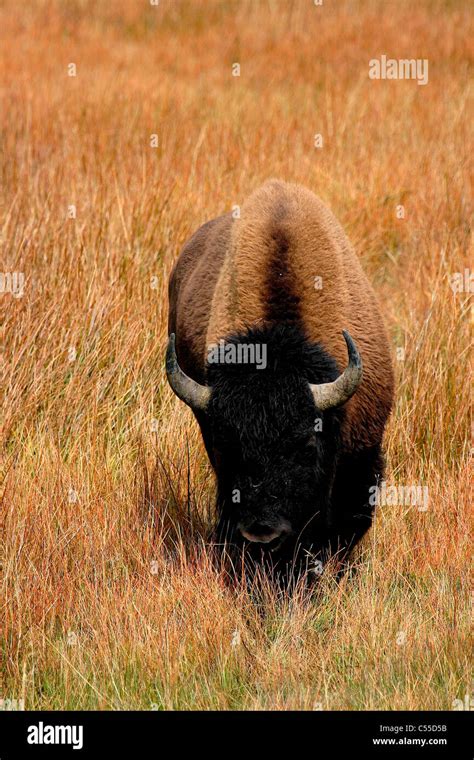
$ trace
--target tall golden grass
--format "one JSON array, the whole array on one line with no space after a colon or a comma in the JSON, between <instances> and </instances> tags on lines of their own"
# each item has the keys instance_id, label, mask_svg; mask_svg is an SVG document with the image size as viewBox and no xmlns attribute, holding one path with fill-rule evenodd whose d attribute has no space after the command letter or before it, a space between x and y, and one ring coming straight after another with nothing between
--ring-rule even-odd
<instances>
[{"instance_id":1,"label":"tall golden grass","mask_svg":"<svg viewBox=\"0 0 474 760\"><path fill-rule=\"evenodd\" d=\"M25 709L448 709L469 690L468 636L469 292L453 292L452 277L469 266L470 214L469 76L473 19L466 3L451 1L396 2L341 0L318 7L309 0L203 0L147 2L42 0L22 4L6 0L1 5L3 124L1 178L2 272L24 272L24 296L1 293L1 432L3 678L0 698L24 701ZM185 240L202 222L233 208L270 175L302 183L316 192L340 218L379 294L392 344L397 374L397 400L386 438L388 484L428 486L429 507L383 506L356 559L357 569L338 584L328 571L310 603L300 595L280 600L267 588L264 615L248 593L227 588L200 548L212 521L214 481L191 413L171 394L163 374L169 272ZM429 59L429 83L369 80L368 61L380 56ZM323 148L314 147L314 134L322 134ZM231 76L235 62L241 65L240 77Z\"/></svg>"}]
</instances>

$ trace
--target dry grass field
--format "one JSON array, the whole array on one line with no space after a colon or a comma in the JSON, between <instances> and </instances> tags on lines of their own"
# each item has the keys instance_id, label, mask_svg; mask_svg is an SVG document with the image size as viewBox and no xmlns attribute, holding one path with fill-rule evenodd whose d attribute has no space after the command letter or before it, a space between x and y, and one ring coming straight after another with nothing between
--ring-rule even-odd
<instances>
[{"instance_id":1,"label":"dry grass field","mask_svg":"<svg viewBox=\"0 0 474 760\"><path fill-rule=\"evenodd\" d=\"M311 0L162 0L155 7L146 0L33 0L27 3L0 1L2 122L0 304L2 592L2 699L24 701L25 709L354 709L449 709L472 690L469 667L469 355L469 282L471 136L472 15L462 0L378 1L335 0L316 7ZM392 345L397 377L396 405L386 434L387 484L428 488L428 506L384 505L356 557L357 570L338 583L328 569L310 602L301 594L280 599L268 588L264 615L247 592L228 589L202 550L212 519L214 481L191 411L173 396L164 377L168 275L185 240L202 222L233 208L269 176L299 182L316 192L341 220L379 294ZM369 60L382 56L429 59L429 83L369 79Z\"/></svg>"}]
</instances>

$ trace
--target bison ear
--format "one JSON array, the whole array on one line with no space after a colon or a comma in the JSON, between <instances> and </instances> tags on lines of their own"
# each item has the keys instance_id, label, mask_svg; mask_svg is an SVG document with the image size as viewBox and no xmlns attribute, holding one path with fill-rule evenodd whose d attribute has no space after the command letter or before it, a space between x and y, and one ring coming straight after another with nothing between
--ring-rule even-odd
<instances>
[{"instance_id":1,"label":"bison ear","mask_svg":"<svg viewBox=\"0 0 474 760\"><path fill-rule=\"evenodd\" d=\"M316 407L321 411L342 405L351 398L361 383L363 373L361 357L355 344L349 333L343 329L343 335L347 345L349 360L347 368L344 371L334 382L316 385L310 384L310 389L312 393Z\"/></svg>"},{"instance_id":2,"label":"bison ear","mask_svg":"<svg viewBox=\"0 0 474 760\"><path fill-rule=\"evenodd\" d=\"M166 355L166 371L168 380L172 389L177 396L195 411L205 411L208 405L211 393L211 388L205 385L201 385L186 375L179 366L176 354L175 343L175 333L170 333Z\"/></svg>"}]
</instances>

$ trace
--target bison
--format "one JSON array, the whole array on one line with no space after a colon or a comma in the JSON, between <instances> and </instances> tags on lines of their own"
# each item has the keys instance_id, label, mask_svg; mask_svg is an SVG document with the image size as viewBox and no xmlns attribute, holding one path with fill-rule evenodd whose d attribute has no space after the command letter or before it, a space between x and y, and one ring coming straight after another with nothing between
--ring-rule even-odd
<instances>
[{"instance_id":1,"label":"bison","mask_svg":"<svg viewBox=\"0 0 474 760\"><path fill-rule=\"evenodd\" d=\"M343 562L371 525L374 510L368 491L382 478L384 465L381 444L393 397L393 373L388 342L375 295L345 234L330 210L309 189L273 179L252 193L241 209L239 219L231 212L202 225L186 243L169 279L169 339L166 360L167 378L175 394L194 411L217 482L217 523L214 535L216 545L226 546L226 556L241 552L252 561L267 564L282 576L318 569L334 554Z\"/></svg>"}]
</instances>

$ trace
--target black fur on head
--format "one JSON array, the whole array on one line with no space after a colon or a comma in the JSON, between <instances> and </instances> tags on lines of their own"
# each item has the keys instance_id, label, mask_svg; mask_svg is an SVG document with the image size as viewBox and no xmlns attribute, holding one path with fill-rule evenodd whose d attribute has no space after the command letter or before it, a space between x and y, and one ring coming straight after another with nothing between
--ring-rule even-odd
<instances>
[{"instance_id":1,"label":"black fur on head","mask_svg":"<svg viewBox=\"0 0 474 760\"><path fill-rule=\"evenodd\" d=\"M301 329L294 325L280 324L251 329L225 339L225 346L260 346L260 363L207 361L207 382L212 392L206 415L207 446L218 477L218 502L221 513L221 527L232 540L247 544L247 535L252 537L248 544L249 551L271 551L278 556L291 556L297 544L312 550L325 542L328 528L330 497L339 449L339 434L343 410L331 409L322 413L316 409L309 385L334 381L339 373L335 360L319 345L310 343ZM232 349L226 348L227 354L232 360Z\"/></svg>"}]
</instances>

